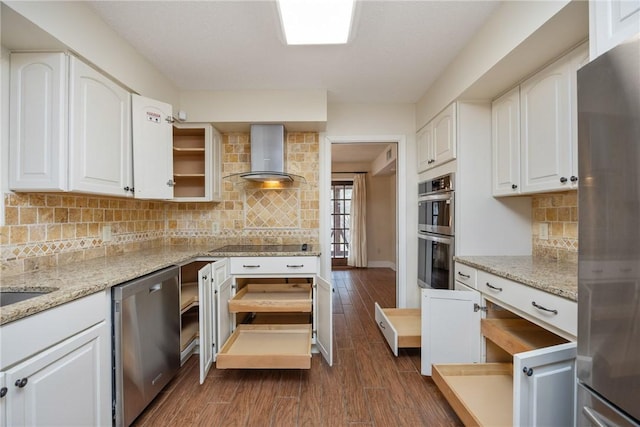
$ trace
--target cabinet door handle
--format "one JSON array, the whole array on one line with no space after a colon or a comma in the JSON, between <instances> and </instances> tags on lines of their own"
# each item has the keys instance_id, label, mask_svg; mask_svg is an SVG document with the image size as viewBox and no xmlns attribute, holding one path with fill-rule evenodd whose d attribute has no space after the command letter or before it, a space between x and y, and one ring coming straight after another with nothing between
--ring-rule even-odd
<instances>
[{"instance_id":1,"label":"cabinet door handle","mask_svg":"<svg viewBox=\"0 0 640 427\"><path fill-rule=\"evenodd\" d=\"M379 323L380 328L382 329L386 329L386 328L381 320Z\"/></svg>"},{"instance_id":2,"label":"cabinet door handle","mask_svg":"<svg viewBox=\"0 0 640 427\"><path fill-rule=\"evenodd\" d=\"M25 387L26 386L28 382L28 378L24 378L16 380L15 385L16 387L21 388Z\"/></svg>"},{"instance_id":3,"label":"cabinet door handle","mask_svg":"<svg viewBox=\"0 0 640 427\"><path fill-rule=\"evenodd\" d=\"M543 311L551 313L555 315L559 314L558 313L558 310L554 309L549 309L536 303L535 301L532 301L532 305L536 308Z\"/></svg>"},{"instance_id":4,"label":"cabinet door handle","mask_svg":"<svg viewBox=\"0 0 640 427\"><path fill-rule=\"evenodd\" d=\"M564 183L563 184L567 182L569 180L565 177L561 177L560 179L560 183Z\"/></svg>"},{"instance_id":5,"label":"cabinet door handle","mask_svg":"<svg viewBox=\"0 0 640 427\"><path fill-rule=\"evenodd\" d=\"M492 285L488 282L486 282L486 286L492 290L500 292L504 291L502 287L497 287Z\"/></svg>"},{"instance_id":6,"label":"cabinet door handle","mask_svg":"<svg viewBox=\"0 0 640 427\"><path fill-rule=\"evenodd\" d=\"M304 264L295 265L291 265L287 264L286 267L289 268L300 268L304 267Z\"/></svg>"},{"instance_id":7,"label":"cabinet door handle","mask_svg":"<svg viewBox=\"0 0 640 427\"><path fill-rule=\"evenodd\" d=\"M243 268L258 268L261 266L259 265L247 265L243 264Z\"/></svg>"},{"instance_id":8,"label":"cabinet door handle","mask_svg":"<svg viewBox=\"0 0 640 427\"><path fill-rule=\"evenodd\" d=\"M1 398L5 397L8 392L8 388L7 387L4 387L0 388L0 398Z\"/></svg>"},{"instance_id":9,"label":"cabinet door handle","mask_svg":"<svg viewBox=\"0 0 640 427\"><path fill-rule=\"evenodd\" d=\"M574 183L578 181L578 177L576 176L571 176L570 179L570 181Z\"/></svg>"},{"instance_id":10,"label":"cabinet door handle","mask_svg":"<svg viewBox=\"0 0 640 427\"><path fill-rule=\"evenodd\" d=\"M511 187L513 190L517 189L518 187L518 185L516 184L512 184Z\"/></svg>"},{"instance_id":11,"label":"cabinet door handle","mask_svg":"<svg viewBox=\"0 0 640 427\"><path fill-rule=\"evenodd\" d=\"M459 275L467 279L468 279L472 276L468 275L467 275L459 271L458 274Z\"/></svg>"},{"instance_id":12,"label":"cabinet door handle","mask_svg":"<svg viewBox=\"0 0 640 427\"><path fill-rule=\"evenodd\" d=\"M531 368L523 367L523 368L522 372L528 376L532 376L533 372L533 369Z\"/></svg>"}]
</instances>

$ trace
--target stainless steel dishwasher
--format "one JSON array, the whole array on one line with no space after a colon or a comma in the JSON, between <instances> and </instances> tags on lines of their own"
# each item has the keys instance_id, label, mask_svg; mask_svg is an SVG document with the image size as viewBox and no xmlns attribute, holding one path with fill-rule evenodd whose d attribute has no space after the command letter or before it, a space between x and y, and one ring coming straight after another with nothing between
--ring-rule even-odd
<instances>
[{"instance_id":1,"label":"stainless steel dishwasher","mask_svg":"<svg viewBox=\"0 0 640 427\"><path fill-rule=\"evenodd\" d=\"M179 267L170 267L112 288L114 368L113 374L114 398L114 421L116 426L129 426L170 380L180 367L180 320L179 297Z\"/></svg>"}]
</instances>

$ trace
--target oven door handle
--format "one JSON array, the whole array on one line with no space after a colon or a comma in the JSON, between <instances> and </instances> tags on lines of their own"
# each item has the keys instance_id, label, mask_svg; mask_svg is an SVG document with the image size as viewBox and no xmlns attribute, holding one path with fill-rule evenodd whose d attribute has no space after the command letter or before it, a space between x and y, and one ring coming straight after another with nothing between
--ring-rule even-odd
<instances>
[{"instance_id":1,"label":"oven door handle","mask_svg":"<svg viewBox=\"0 0 640 427\"><path fill-rule=\"evenodd\" d=\"M453 240L453 237L436 235L429 233L418 233L418 238L426 240L434 241L439 243L452 244Z\"/></svg>"},{"instance_id":2,"label":"oven door handle","mask_svg":"<svg viewBox=\"0 0 640 427\"><path fill-rule=\"evenodd\" d=\"M419 196L418 201L418 202L427 201L441 201L452 200L453 198L453 192L446 192L444 193L427 195L423 195Z\"/></svg>"}]
</instances>

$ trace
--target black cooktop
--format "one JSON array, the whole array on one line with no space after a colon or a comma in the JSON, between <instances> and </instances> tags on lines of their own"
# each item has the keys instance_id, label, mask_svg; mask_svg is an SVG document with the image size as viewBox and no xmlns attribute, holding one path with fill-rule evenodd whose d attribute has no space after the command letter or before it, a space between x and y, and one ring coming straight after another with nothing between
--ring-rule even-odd
<instances>
[{"instance_id":1,"label":"black cooktop","mask_svg":"<svg viewBox=\"0 0 640 427\"><path fill-rule=\"evenodd\" d=\"M311 245L303 244L291 244L287 245L228 245L214 249L210 252L305 252L311 250Z\"/></svg>"}]
</instances>

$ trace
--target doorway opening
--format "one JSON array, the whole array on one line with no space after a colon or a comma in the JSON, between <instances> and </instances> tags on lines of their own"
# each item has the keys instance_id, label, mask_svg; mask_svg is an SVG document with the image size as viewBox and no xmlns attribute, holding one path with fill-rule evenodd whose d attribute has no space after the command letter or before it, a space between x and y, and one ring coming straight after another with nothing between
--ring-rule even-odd
<instances>
[{"instance_id":1,"label":"doorway opening","mask_svg":"<svg viewBox=\"0 0 640 427\"><path fill-rule=\"evenodd\" d=\"M350 224L351 199L353 184L353 180L332 180L331 187L331 260L332 268L339 267L347 267L347 262L349 254Z\"/></svg>"}]
</instances>

